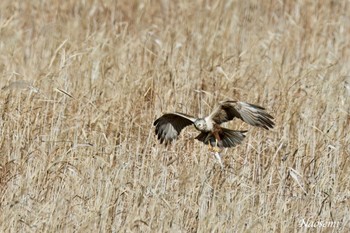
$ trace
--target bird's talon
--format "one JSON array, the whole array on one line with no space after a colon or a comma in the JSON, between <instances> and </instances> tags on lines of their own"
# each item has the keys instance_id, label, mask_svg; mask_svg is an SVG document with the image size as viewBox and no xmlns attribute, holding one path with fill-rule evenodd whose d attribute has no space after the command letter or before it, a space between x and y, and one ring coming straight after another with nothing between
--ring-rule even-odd
<instances>
[{"instance_id":1,"label":"bird's talon","mask_svg":"<svg viewBox=\"0 0 350 233\"><path fill-rule=\"evenodd\" d=\"M219 153L223 150L221 148L217 146L218 147L214 147L213 150L213 152L215 152Z\"/></svg>"},{"instance_id":2,"label":"bird's talon","mask_svg":"<svg viewBox=\"0 0 350 233\"><path fill-rule=\"evenodd\" d=\"M212 152L213 150L213 148L209 142L208 146L208 150Z\"/></svg>"},{"instance_id":3,"label":"bird's talon","mask_svg":"<svg viewBox=\"0 0 350 233\"><path fill-rule=\"evenodd\" d=\"M208 145L209 149L210 152L219 153L222 151L222 148L221 148L217 145L213 147L209 142L209 147Z\"/></svg>"}]
</instances>

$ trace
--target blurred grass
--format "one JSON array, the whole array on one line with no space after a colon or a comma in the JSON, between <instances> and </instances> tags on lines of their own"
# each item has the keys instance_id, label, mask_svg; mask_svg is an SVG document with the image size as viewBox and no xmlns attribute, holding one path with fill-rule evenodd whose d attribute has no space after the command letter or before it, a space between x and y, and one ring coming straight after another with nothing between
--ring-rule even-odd
<instances>
[{"instance_id":1,"label":"blurred grass","mask_svg":"<svg viewBox=\"0 0 350 233\"><path fill-rule=\"evenodd\" d=\"M186 232L268 232L349 231L350 182L349 175L350 138L349 134L350 112L349 66L350 14L348 2L278 1L116 1L13 1L5 0L0 2L0 87L1 128L0 153L0 232ZM185 129L177 142L167 148L157 143L152 124L162 113L176 111L202 116L208 113L219 100L237 99L265 106L276 119L276 127L271 131L254 129L237 121L229 125L235 129L249 129L246 140L239 147L227 150L224 155L225 169L223 172L206 147L193 139L197 132L192 128ZM339 228L308 228L300 226L301 220L339 222Z\"/></svg>"}]
</instances>

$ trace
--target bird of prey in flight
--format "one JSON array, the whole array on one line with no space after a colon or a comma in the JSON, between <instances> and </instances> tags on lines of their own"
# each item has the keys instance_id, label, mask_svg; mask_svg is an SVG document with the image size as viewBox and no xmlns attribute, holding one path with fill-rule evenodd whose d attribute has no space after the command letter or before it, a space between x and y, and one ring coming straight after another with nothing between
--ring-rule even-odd
<instances>
[{"instance_id":1,"label":"bird of prey in flight","mask_svg":"<svg viewBox=\"0 0 350 233\"><path fill-rule=\"evenodd\" d=\"M195 138L204 143L209 145L210 149L217 152L224 148L233 147L241 143L245 137L244 133L248 131L240 131L228 129L221 126L222 123L230 121L236 117L253 126L261 127L268 130L274 127L273 117L266 112L264 108L257 105L239 101L224 101L219 103L217 107L207 116L203 118L196 118L186 114L175 112L177 113L168 113L163 115L154 122L155 132L161 144L162 143L168 144L177 138L183 128L192 124L201 133Z\"/></svg>"}]
</instances>

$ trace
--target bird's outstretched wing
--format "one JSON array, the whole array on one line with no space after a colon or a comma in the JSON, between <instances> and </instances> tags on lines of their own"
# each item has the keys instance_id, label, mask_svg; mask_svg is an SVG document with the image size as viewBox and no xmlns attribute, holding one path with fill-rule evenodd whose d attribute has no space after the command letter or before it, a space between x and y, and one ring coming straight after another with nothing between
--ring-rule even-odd
<instances>
[{"instance_id":1,"label":"bird's outstretched wing","mask_svg":"<svg viewBox=\"0 0 350 233\"><path fill-rule=\"evenodd\" d=\"M275 124L272 120L275 119L265 111L265 108L253 104L237 101L224 101L219 103L219 105L209 116L215 123L220 124L231 120L236 117L253 126L261 127L266 129L273 128Z\"/></svg>"},{"instance_id":2,"label":"bird's outstretched wing","mask_svg":"<svg viewBox=\"0 0 350 233\"><path fill-rule=\"evenodd\" d=\"M167 113L169 114L165 114L159 118L154 122L154 126L156 127L155 132L159 139L161 143L165 142L166 144L172 141L177 138L183 128L192 124L197 119L193 117L186 114L180 113Z\"/></svg>"}]
</instances>

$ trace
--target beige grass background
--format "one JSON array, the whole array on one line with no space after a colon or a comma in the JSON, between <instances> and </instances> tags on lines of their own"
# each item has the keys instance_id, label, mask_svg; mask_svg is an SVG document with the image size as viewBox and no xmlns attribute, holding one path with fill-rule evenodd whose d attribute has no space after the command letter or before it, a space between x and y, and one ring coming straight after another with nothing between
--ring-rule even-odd
<instances>
[{"instance_id":1,"label":"beige grass background","mask_svg":"<svg viewBox=\"0 0 350 233\"><path fill-rule=\"evenodd\" d=\"M84 0L52 1L24 1L2 0L0 4L0 110L0 232L310 232L350 232L350 147L350 62L350 7L348 1L217 1L171 1L163 0L133 1ZM210 112L217 102L226 99L237 99L265 106L275 118L276 127L270 131L253 128L238 121L227 124L229 128L249 130L244 144L223 153L225 167L223 171L206 146L193 139L197 133L192 127L184 130L177 142L168 147L160 146L154 134L153 121L163 113L175 111L202 116ZM337 227L308 228L301 225L302 220L319 223L338 223Z\"/></svg>"}]
</instances>

